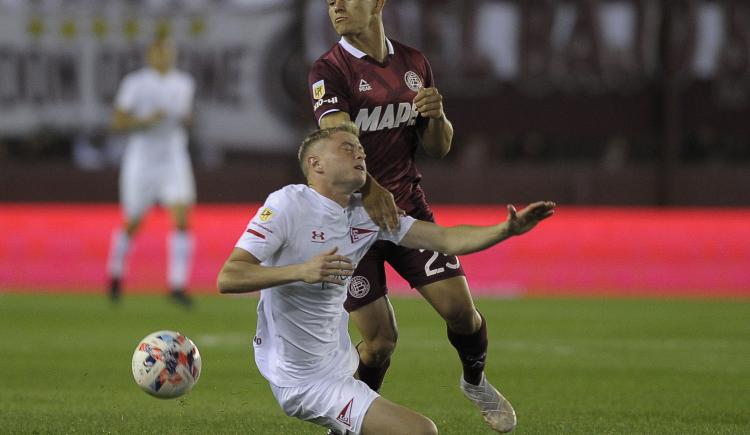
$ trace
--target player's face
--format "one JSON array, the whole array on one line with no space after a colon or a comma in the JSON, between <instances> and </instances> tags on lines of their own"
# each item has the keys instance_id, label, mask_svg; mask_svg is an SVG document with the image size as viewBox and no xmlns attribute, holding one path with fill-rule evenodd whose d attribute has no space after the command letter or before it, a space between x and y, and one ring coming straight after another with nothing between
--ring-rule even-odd
<instances>
[{"instance_id":1,"label":"player's face","mask_svg":"<svg viewBox=\"0 0 750 435\"><path fill-rule=\"evenodd\" d=\"M364 149L355 135L345 132L337 132L328 139L325 150L326 170L327 174L335 184L343 184L352 188L352 191L356 190L363 186L366 180L366 168L365 159L366 155Z\"/></svg>"},{"instance_id":2,"label":"player's face","mask_svg":"<svg viewBox=\"0 0 750 435\"><path fill-rule=\"evenodd\" d=\"M160 41L162 42L157 42L151 45L148 52L148 61L150 66L158 71L163 72L169 71L173 67L174 61L174 49L169 41Z\"/></svg>"},{"instance_id":3,"label":"player's face","mask_svg":"<svg viewBox=\"0 0 750 435\"><path fill-rule=\"evenodd\" d=\"M359 34L365 30L369 25L374 16L374 11L376 4L375 0L327 0L329 16L334 27L337 33L342 36Z\"/></svg>"}]
</instances>

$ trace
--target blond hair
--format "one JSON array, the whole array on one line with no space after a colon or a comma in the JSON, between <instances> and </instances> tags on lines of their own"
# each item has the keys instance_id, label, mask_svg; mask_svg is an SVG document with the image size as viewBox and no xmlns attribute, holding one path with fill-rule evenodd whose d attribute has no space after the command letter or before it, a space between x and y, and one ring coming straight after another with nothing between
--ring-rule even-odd
<instances>
[{"instance_id":1,"label":"blond hair","mask_svg":"<svg viewBox=\"0 0 750 435\"><path fill-rule=\"evenodd\" d=\"M346 121L337 126L328 128L315 130L304 138L298 149L298 158L301 169L306 178L308 175L308 169L306 163L306 159L310 153L311 148L321 141L339 132L346 132L358 137L359 135L359 129L352 121Z\"/></svg>"}]
</instances>

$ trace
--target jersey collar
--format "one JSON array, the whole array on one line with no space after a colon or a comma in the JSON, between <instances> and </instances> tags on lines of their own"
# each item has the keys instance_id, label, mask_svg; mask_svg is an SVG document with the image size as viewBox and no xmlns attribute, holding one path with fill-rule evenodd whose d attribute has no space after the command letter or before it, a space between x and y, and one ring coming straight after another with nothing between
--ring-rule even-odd
<instances>
[{"instance_id":1,"label":"jersey collar","mask_svg":"<svg viewBox=\"0 0 750 435\"><path fill-rule=\"evenodd\" d=\"M318 198L319 202L325 209L334 214L338 215L352 208L352 202L351 200L349 206L345 208L340 205L336 202L329 198L321 194L312 187L306 186L309 192L314 196ZM351 199L354 200L354 197Z\"/></svg>"},{"instance_id":2,"label":"jersey collar","mask_svg":"<svg viewBox=\"0 0 750 435\"><path fill-rule=\"evenodd\" d=\"M345 50L353 56L359 59L363 58L368 55L352 45L342 36L339 43ZM394 55L394 49L392 44L387 37L385 39L388 50L388 55Z\"/></svg>"}]
</instances>

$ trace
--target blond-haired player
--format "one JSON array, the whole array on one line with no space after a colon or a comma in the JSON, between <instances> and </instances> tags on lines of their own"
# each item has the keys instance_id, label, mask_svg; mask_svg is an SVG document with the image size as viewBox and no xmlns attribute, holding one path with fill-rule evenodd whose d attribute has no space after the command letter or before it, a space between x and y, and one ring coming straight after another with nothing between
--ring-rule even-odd
<instances>
[{"instance_id":1,"label":"blond-haired player","mask_svg":"<svg viewBox=\"0 0 750 435\"><path fill-rule=\"evenodd\" d=\"M223 293L243 293L261 291L258 307L258 322L254 343L255 361L261 373L269 382L274 395L287 415L322 425L337 433L374 434L433 434L438 432L433 422L423 415L385 399L353 375L359 364L359 356L348 335L348 315L343 306L349 280L355 267L376 240L388 240L405 246L455 254L475 252L532 229L539 221L553 215L555 204L551 202L536 202L519 212L509 205L508 220L497 225L444 227L402 215L398 230L383 231L369 217L357 192L366 181L365 153L353 124L346 123L340 126L317 131L304 140L299 151L300 163L309 185L290 185L272 193L250 221L218 276L218 288ZM495 391L498 406L493 417L509 426L515 426L515 412L502 395Z\"/></svg>"}]
</instances>

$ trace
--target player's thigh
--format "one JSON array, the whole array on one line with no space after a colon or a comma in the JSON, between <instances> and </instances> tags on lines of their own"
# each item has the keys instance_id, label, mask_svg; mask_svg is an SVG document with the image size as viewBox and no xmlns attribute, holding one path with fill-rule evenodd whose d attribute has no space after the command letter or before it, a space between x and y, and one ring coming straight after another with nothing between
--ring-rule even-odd
<instances>
[{"instance_id":1,"label":"player's thigh","mask_svg":"<svg viewBox=\"0 0 750 435\"><path fill-rule=\"evenodd\" d=\"M139 222L145 213L153 206L157 199L157 189L156 182L148 171L135 165L129 165L124 167L120 175L120 200L125 220L130 223Z\"/></svg>"},{"instance_id":2,"label":"player's thigh","mask_svg":"<svg viewBox=\"0 0 750 435\"><path fill-rule=\"evenodd\" d=\"M358 329L363 339L369 343L384 342L383 345L387 345L391 343L395 344L398 335L395 314L392 306L387 296L382 297L354 311L350 312L350 318Z\"/></svg>"},{"instance_id":3,"label":"player's thigh","mask_svg":"<svg viewBox=\"0 0 750 435\"><path fill-rule=\"evenodd\" d=\"M433 307L449 325L460 328L461 325L466 324L467 333L472 332L479 326L474 324L481 321L475 313L476 311L467 281L464 276L458 276L430 283L417 288L422 295Z\"/></svg>"},{"instance_id":4,"label":"player's thigh","mask_svg":"<svg viewBox=\"0 0 750 435\"><path fill-rule=\"evenodd\" d=\"M473 302L463 270L457 257L430 251L398 247L389 253L387 260L402 277L407 280L412 287L417 289L422 295L451 326L458 326L460 330L463 323L472 323L474 308ZM470 332L474 329L472 325L466 325Z\"/></svg>"},{"instance_id":5,"label":"player's thigh","mask_svg":"<svg viewBox=\"0 0 750 435\"><path fill-rule=\"evenodd\" d=\"M424 416L410 409L392 402L382 397L378 397L370 406L365 416L362 428L362 434L367 435L380 435L387 434L398 435L437 434L437 428L431 420Z\"/></svg>"},{"instance_id":6,"label":"player's thigh","mask_svg":"<svg viewBox=\"0 0 750 435\"><path fill-rule=\"evenodd\" d=\"M195 189L195 183L191 165L189 159L185 156L178 154L172 162L164 168L161 176L159 198L161 202L171 209L173 207L177 205L184 205L188 206L194 203L196 198Z\"/></svg>"}]
</instances>

